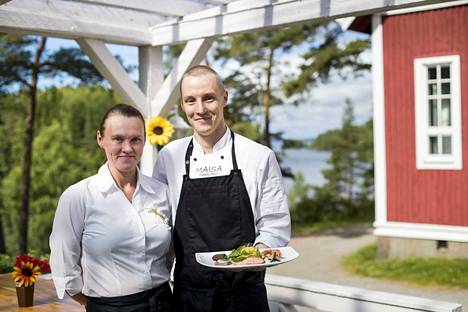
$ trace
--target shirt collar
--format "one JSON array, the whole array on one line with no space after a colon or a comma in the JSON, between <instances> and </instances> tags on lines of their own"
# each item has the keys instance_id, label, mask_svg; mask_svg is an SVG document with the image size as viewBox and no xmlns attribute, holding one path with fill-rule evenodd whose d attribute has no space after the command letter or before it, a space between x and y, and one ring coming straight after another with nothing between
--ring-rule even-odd
<instances>
[{"instance_id":1,"label":"shirt collar","mask_svg":"<svg viewBox=\"0 0 468 312\"><path fill-rule=\"evenodd\" d=\"M113 187L118 188L115 181L112 176L110 171L108 167L108 161L100 167L96 176L96 180L98 188L101 192L105 192L109 190ZM156 192L152 189L148 180L144 178L138 167L137 168L137 185L136 189L138 189L138 186L142 187L145 191L152 194Z\"/></svg>"},{"instance_id":2,"label":"shirt collar","mask_svg":"<svg viewBox=\"0 0 468 312\"><path fill-rule=\"evenodd\" d=\"M213 147L213 153L223 149L231 143L231 131L227 126L224 134L221 138L221 139L217 141ZM194 149L197 153L202 154L204 153L203 149L199 142L196 139L194 135L193 137Z\"/></svg>"}]
</instances>

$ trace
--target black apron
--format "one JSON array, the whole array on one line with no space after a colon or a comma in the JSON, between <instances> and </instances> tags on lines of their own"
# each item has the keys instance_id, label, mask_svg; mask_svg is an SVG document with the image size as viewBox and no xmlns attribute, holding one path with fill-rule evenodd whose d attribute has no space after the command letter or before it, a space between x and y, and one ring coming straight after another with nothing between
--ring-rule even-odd
<instances>
[{"instance_id":1,"label":"black apron","mask_svg":"<svg viewBox=\"0 0 468 312\"><path fill-rule=\"evenodd\" d=\"M87 297L86 312L172 312L172 305L173 301L171 289L168 282L167 282L152 289L145 291L129 295L114 297Z\"/></svg>"},{"instance_id":2,"label":"black apron","mask_svg":"<svg viewBox=\"0 0 468 312\"><path fill-rule=\"evenodd\" d=\"M248 194L240 171L237 166L234 145L234 133L231 131L232 143L232 155L233 169L228 176L223 176L195 179L189 179L190 159L193 149L193 138L189 144L185 157L186 174L184 176L176 217L174 229L174 245L176 257L176 264L174 274L174 299L175 311L192 312L269 312L266 290L264 283L265 271L257 272L234 272L229 270L215 269L203 266L197 263L195 257L195 252L208 252L222 250L230 250L247 243L253 244L256 238L253 214Z\"/></svg>"}]
</instances>

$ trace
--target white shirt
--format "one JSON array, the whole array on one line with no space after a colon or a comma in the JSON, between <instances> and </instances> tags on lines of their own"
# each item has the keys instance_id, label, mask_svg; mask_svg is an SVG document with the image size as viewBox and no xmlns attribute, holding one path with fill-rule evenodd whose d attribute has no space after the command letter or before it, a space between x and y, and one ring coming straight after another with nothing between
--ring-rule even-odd
<instances>
[{"instance_id":1,"label":"white shirt","mask_svg":"<svg viewBox=\"0 0 468 312\"><path fill-rule=\"evenodd\" d=\"M61 195L55 215L50 242L51 253L50 260L52 274L58 297L62 299L66 290L71 296L81 292L85 295L95 297L111 297L132 294L153 288L169 280L168 253L171 242L171 213L167 186L160 182L138 172L137 186L131 203L117 186L106 164L99 169L98 173L71 186Z\"/></svg>"},{"instance_id":2,"label":"white shirt","mask_svg":"<svg viewBox=\"0 0 468 312\"><path fill-rule=\"evenodd\" d=\"M255 243L261 242L270 247L281 247L286 245L290 238L290 218L286 195L284 189L280 168L273 151L267 147L253 141L240 135L235 134L235 150L238 167L241 171L253 211L256 233L257 237ZM188 144L193 137L187 137L172 142L167 145L159 152L153 175L157 179L168 184L172 205L172 215L175 216L185 172L185 156ZM231 132L228 128L226 132L213 148L213 153L217 155L219 160L223 156L225 164L232 167L231 149L232 145ZM194 147L192 154L192 160L198 156L204 154L202 147L193 136Z\"/></svg>"}]
</instances>

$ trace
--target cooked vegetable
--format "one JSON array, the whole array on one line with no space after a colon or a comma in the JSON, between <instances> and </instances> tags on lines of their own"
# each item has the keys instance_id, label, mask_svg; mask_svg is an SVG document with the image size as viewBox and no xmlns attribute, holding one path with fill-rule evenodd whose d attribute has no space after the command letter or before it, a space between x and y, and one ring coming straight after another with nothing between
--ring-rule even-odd
<instances>
[{"instance_id":1,"label":"cooked vegetable","mask_svg":"<svg viewBox=\"0 0 468 312\"><path fill-rule=\"evenodd\" d=\"M255 265L265 263L270 263L276 261L281 261L282 257L280 249L264 249L261 251L257 248L253 246L249 245L241 245L228 254L215 254L212 259L216 265L231 265L229 264L239 265L250 264Z\"/></svg>"},{"instance_id":2,"label":"cooked vegetable","mask_svg":"<svg viewBox=\"0 0 468 312\"><path fill-rule=\"evenodd\" d=\"M256 248L252 246L248 245L241 245L230 253L227 257L234 262L239 262L244 260L250 257L259 257L261 258L262 256L259 250Z\"/></svg>"}]
</instances>

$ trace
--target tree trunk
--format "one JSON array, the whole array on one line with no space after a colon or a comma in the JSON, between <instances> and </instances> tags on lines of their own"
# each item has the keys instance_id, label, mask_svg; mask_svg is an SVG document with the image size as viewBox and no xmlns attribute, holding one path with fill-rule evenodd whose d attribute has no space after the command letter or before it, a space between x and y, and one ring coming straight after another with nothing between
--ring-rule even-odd
<instances>
[{"instance_id":1,"label":"tree trunk","mask_svg":"<svg viewBox=\"0 0 468 312\"><path fill-rule=\"evenodd\" d=\"M42 37L38 46L32 71L31 85L29 91L29 102L26 119L26 131L23 157L22 180L22 194L20 216L20 243L19 247L21 253L27 253L28 249L28 230L29 208L31 177L32 151L34 132L35 113L37 101L37 87L40 64L40 59L43 52L44 51L47 38L46 37Z\"/></svg>"},{"instance_id":2,"label":"tree trunk","mask_svg":"<svg viewBox=\"0 0 468 312\"><path fill-rule=\"evenodd\" d=\"M6 253L6 249L4 237L4 232L3 227L2 218L0 215L0 254L2 254Z\"/></svg>"},{"instance_id":3,"label":"tree trunk","mask_svg":"<svg viewBox=\"0 0 468 312\"><path fill-rule=\"evenodd\" d=\"M270 111L271 89L271 79L273 63L273 59L274 49L270 49L270 52L268 60L267 71L267 78L266 87L263 96L263 104L264 120L263 139L263 143L267 146L271 148L271 139L269 127L270 125Z\"/></svg>"}]
</instances>

